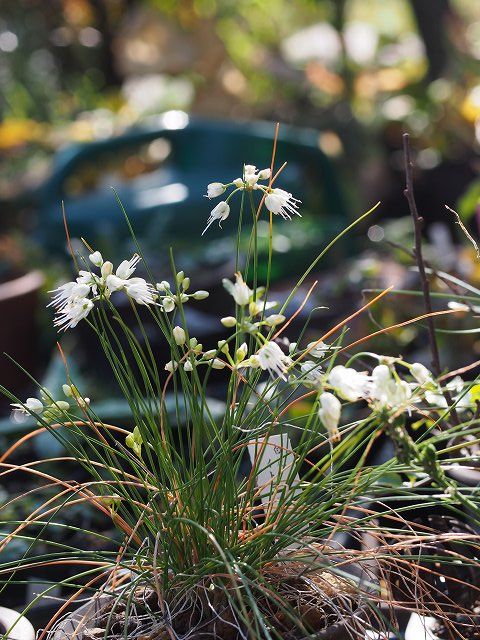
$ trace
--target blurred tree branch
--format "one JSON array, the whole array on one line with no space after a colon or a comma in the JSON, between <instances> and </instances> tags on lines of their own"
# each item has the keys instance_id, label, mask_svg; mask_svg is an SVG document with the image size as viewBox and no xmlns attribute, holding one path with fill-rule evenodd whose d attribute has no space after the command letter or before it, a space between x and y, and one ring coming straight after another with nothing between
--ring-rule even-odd
<instances>
[{"instance_id":1,"label":"blurred tree branch","mask_svg":"<svg viewBox=\"0 0 480 640\"><path fill-rule=\"evenodd\" d=\"M454 13L449 0L410 0L420 35L424 43L428 62L428 71L427 80L432 81L442 76L449 62L449 50L446 32L446 25L448 16Z\"/></svg>"}]
</instances>

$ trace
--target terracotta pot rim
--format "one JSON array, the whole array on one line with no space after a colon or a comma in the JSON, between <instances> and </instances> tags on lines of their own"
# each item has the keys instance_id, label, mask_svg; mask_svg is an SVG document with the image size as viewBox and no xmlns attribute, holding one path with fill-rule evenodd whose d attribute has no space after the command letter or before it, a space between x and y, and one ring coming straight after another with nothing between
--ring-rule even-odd
<instances>
[{"instance_id":1,"label":"terracotta pot rim","mask_svg":"<svg viewBox=\"0 0 480 640\"><path fill-rule=\"evenodd\" d=\"M44 277L43 273L37 270L33 270L24 275L4 283L0 284L0 302L25 295L39 289L44 281Z\"/></svg>"}]
</instances>

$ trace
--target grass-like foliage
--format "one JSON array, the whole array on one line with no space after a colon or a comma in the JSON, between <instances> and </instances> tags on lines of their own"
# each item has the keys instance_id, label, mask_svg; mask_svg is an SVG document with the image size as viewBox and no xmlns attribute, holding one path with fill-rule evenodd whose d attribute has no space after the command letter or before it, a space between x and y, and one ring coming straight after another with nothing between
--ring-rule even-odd
<instances>
[{"instance_id":1,"label":"grass-like foliage","mask_svg":"<svg viewBox=\"0 0 480 640\"><path fill-rule=\"evenodd\" d=\"M40 566L75 567L75 573L58 581L72 594L38 639L72 637L73 629L58 630L58 621L74 601L98 593L105 599L92 601L103 610L94 617L92 610L76 619L98 629L94 638L328 638L333 625L343 624L346 636L363 638L365 627L396 626L382 602L444 615L470 606L456 597L452 586L473 582L467 576L476 571L476 536L467 528L445 531L421 517L437 507L479 524L478 493L456 484L446 471L455 461L464 461L453 438L478 438L475 385L396 356L362 351L376 333L396 330L391 326L350 342L347 324L370 306L389 303L387 289L307 343L308 325L299 327L300 311L315 286L314 282L299 307L286 314L296 293L335 242L372 212L366 213L326 246L279 307L269 294L276 216L290 219L301 211L299 200L277 187L283 166L275 173L275 145L270 168L260 171L247 164L231 184L211 183L207 195L216 198L231 188L229 196L212 210L207 227L238 211L238 239L246 228L251 233L248 252L236 255L236 273L223 283L232 300L231 315L217 320L226 328L226 340L204 346L188 331L186 305L209 305L208 292L194 290L195 276L179 271L173 256L171 281L156 282L128 221L138 252L116 268L85 242L86 256L73 255L77 278L52 292L58 328L71 331L80 322L88 324L130 409L134 429L104 423L70 375L66 358L64 398L56 398L45 388L24 403L7 392L17 411L33 415L39 426L0 457L0 476L28 474L56 490L24 521L3 521L0 555L17 539L29 540L30 548L21 559L1 563L0 576L6 587ZM101 511L120 532L120 544L106 549L100 533L98 549L76 549L68 543L75 526L61 524L60 514L83 503ZM46 429L57 436L87 481L54 475L44 460L18 466L10 460L23 444ZM266 215L270 226L267 279L258 281L257 222ZM171 355L160 363L143 323L147 315L162 335ZM385 438L394 443L394 455L379 464L372 464L372 451ZM223 392L221 420L211 411L211 386ZM116 303L119 296L128 296L132 311L128 322ZM427 312L410 323L459 311L450 308ZM64 543L52 542L52 530L65 527ZM348 534L351 549L338 543Z\"/></svg>"}]
</instances>

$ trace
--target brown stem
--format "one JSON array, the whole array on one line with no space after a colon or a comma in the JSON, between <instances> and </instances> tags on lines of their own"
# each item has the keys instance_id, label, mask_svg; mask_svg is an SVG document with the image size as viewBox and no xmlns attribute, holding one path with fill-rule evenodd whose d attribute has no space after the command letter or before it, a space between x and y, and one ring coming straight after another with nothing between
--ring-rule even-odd
<instances>
[{"instance_id":1,"label":"brown stem","mask_svg":"<svg viewBox=\"0 0 480 640\"><path fill-rule=\"evenodd\" d=\"M426 272L422 249L422 236L423 218L419 215L414 195L413 180L413 164L411 158L410 141L410 137L408 133L403 133L403 148L404 152L406 185L405 184L404 194L407 200L414 227L414 237L415 245L414 252L421 282L426 313L430 315L426 317L432 362L432 369L436 377L439 377L441 373L440 359L433 318L430 291L430 285ZM445 388L443 394L450 408L453 402L450 392ZM455 424L459 424L458 415L453 407L451 410L452 419Z\"/></svg>"}]
</instances>

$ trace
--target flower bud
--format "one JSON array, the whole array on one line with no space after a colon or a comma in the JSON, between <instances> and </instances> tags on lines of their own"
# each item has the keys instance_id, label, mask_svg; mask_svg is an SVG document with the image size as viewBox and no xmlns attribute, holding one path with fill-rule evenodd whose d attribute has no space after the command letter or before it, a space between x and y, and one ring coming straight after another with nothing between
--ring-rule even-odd
<instances>
[{"instance_id":1,"label":"flower bud","mask_svg":"<svg viewBox=\"0 0 480 640\"><path fill-rule=\"evenodd\" d=\"M422 364L417 362L412 364L411 371L412 375L419 384L422 385L426 384L428 382L432 382L432 373Z\"/></svg>"},{"instance_id":2,"label":"flower bud","mask_svg":"<svg viewBox=\"0 0 480 640\"><path fill-rule=\"evenodd\" d=\"M177 369L178 365L176 362L170 361L165 364L164 369L169 372L172 373Z\"/></svg>"},{"instance_id":3,"label":"flower bud","mask_svg":"<svg viewBox=\"0 0 480 640\"><path fill-rule=\"evenodd\" d=\"M183 328L179 326L175 326L173 330L172 331L173 337L177 345L180 346L184 345L186 341L186 336L185 332Z\"/></svg>"},{"instance_id":4,"label":"flower bud","mask_svg":"<svg viewBox=\"0 0 480 640\"><path fill-rule=\"evenodd\" d=\"M183 281L185 277L184 271L179 271L176 275L176 281L178 285L182 284Z\"/></svg>"},{"instance_id":5,"label":"flower bud","mask_svg":"<svg viewBox=\"0 0 480 640\"><path fill-rule=\"evenodd\" d=\"M271 171L270 168L265 168L267 169L260 170L258 176L259 180L265 180L269 179L271 175Z\"/></svg>"},{"instance_id":6,"label":"flower bud","mask_svg":"<svg viewBox=\"0 0 480 640\"><path fill-rule=\"evenodd\" d=\"M203 358L205 360L210 360L216 356L217 350L213 349L204 353Z\"/></svg>"},{"instance_id":7,"label":"flower bud","mask_svg":"<svg viewBox=\"0 0 480 640\"><path fill-rule=\"evenodd\" d=\"M63 384L62 387L63 392L66 397L72 397L73 395L73 388L72 386L67 384Z\"/></svg>"},{"instance_id":8,"label":"flower bud","mask_svg":"<svg viewBox=\"0 0 480 640\"><path fill-rule=\"evenodd\" d=\"M189 347L193 349L197 346L198 342L198 341L195 337L191 337L189 341Z\"/></svg>"},{"instance_id":9,"label":"flower bud","mask_svg":"<svg viewBox=\"0 0 480 640\"><path fill-rule=\"evenodd\" d=\"M223 361L217 358L215 358L211 361L211 365L213 369L221 370L222 369L226 366L226 363Z\"/></svg>"},{"instance_id":10,"label":"flower bud","mask_svg":"<svg viewBox=\"0 0 480 640\"><path fill-rule=\"evenodd\" d=\"M283 323L286 319L284 315L278 314L272 314L265 319L266 324L271 327L276 326Z\"/></svg>"},{"instance_id":11,"label":"flower bud","mask_svg":"<svg viewBox=\"0 0 480 640\"><path fill-rule=\"evenodd\" d=\"M321 421L325 427L332 441L336 441L340 440L340 434L338 430L338 426L341 414L341 403L332 393L324 392L319 397L319 407L318 414Z\"/></svg>"},{"instance_id":12,"label":"flower bud","mask_svg":"<svg viewBox=\"0 0 480 640\"><path fill-rule=\"evenodd\" d=\"M98 251L96 251L89 255L90 262L91 261L95 266L100 267L103 265L103 259L101 253Z\"/></svg>"},{"instance_id":13,"label":"flower bud","mask_svg":"<svg viewBox=\"0 0 480 640\"><path fill-rule=\"evenodd\" d=\"M190 360L185 361L185 362L183 367L186 372L190 372L193 370L193 366Z\"/></svg>"},{"instance_id":14,"label":"flower bud","mask_svg":"<svg viewBox=\"0 0 480 640\"><path fill-rule=\"evenodd\" d=\"M156 284L156 287L158 291L163 292L169 290L170 290L170 285L168 281L164 280Z\"/></svg>"},{"instance_id":15,"label":"flower bud","mask_svg":"<svg viewBox=\"0 0 480 640\"><path fill-rule=\"evenodd\" d=\"M234 327L236 324L236 318L232 316L229 316L225 317L220 320L223 326L227 327L228 328Z\"/></svg>"},{"instance_id":16,"label":"flower bud","mask_svg":"<svg viewBox=\"0 0 480 640\"><path fill-rule=\"evenodd\" d=\"M225 354L229 352L229 346L226 340L221 340L219 341L218 342L218 349Z\"/></svg>"},{"instance_id":17,"label":"flower bud","mask_svg":"<svg viewBox=\"0 0 480 640\"><path fill-rule=\"evenodd\" d=\"M248 352L248 348L246 343L245 342L237 349L236 354L236 362L238 363L242 362L245 358Z\"/></svg>"},{"instance_id":18,"label":"flower bud","mask_svg":"<svg viewBox=\"0 0 480 640\"><path fill-rule=\"evenodd\" d=\"M109 261L107 261L102 265L101 270L101 274L103 278L105 278L113 273L113 264Z\"/></svg>"},{"instance_id":19,"label":"flower bud","mask_svg":"<svg viewBox=\"0 0 480 640\"><path fill-rule=\"evenodd\" d=\"M184 291L187 291L190 285L190 279L189 277L185 277L182 283L182 287Z\"/></svg>"},{"instance_id":20,"label":"flower bud","mask_svg":"<svg viewBox=\"0 0 480 640\"><path fill-rule=\"evenodd\" d=\"M60 400L55 402L55 408L59 409L61 411L66 411L69 409L70 405L67 401Z\"/></svg>"},{"instance_id":21,"label":"flower bud","mask_svg":"<svg viewBox=\"0 0 480 640\"><path fill-rule=\"evenodd\" d=\"M193 294L193 298L196 300L201 300L205 299L209 296L209 292L203 290L199 290Z\"/></svg>"},{"instance_id":22,"label":"flower bud","mask_svg":"<svg viewBox=\"0 0 480 640\"><path fill-rule=\"evenodd\" d=\"M237 188L241 188L244 186L244 182L242 178L236 178L233 182L233 183Z\"/></svg>"}]
</instances>

